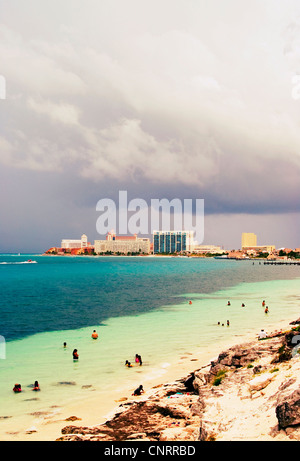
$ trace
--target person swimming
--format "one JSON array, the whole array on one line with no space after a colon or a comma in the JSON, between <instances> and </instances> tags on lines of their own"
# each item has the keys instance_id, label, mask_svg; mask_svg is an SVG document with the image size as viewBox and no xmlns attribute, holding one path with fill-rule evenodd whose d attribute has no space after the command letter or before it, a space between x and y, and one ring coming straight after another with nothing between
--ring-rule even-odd
<instances>
[{"instance_id":1,"label":"person swimming","mask_svg":"<svg viewBox=\"0 0 300 461\"><path fill-rule=\"evenodd\" d=\"M130 367L132 367L131 361L130 363L128 360L127 361L126 359L125 366Z\"/></svg>"},{"instance_id":2,"label":"person swimming","mask_svg":"<svg viewBox=\"0 0 300 461\"><path fill-rule=\"evenodd\" d=\"M22 392L21 385L22 384L15 384L14 389L13 387L13 391L16 393L18 393Z\"/></svg>"},{"instance_id":3,"label":"person swimming","mask_svg":"<svg viewBox=\"0 0 300 461\"><path fill-rule=\"evenodd\" d=\"M79 355L77 349L74 349L73 352L73 360L78 360L79 359Z\"/></svg>"},{"instance_id":4,"label":"person swimming","mask_svg":"<svg viewBox=\"0 0 300 461\"><path fill-rule=\"evenodd\" d=\"M144 390L142 385L140 385L133 393L132 395L135 396L142 395L140 394L144 393Z\"/></svg>"},{"instance_id":5,"label":"person swimming","mask_svg":"<svg viewBox=\"0 0 300 461\"><path fill-rule=\"evenodd\" d=\"M93 339L97 339L98 338L98 334L97 334L96 330L93 330L92 337Z\"/></svg>"},{"instance_id":6,"label":"person swimming","mask_svg":"<svg viewBox=\"0 0 300 461\"><path fill-rule=\"evenodd\" d=\"M32 390L35 391L40 391L40 389L38 381L35 381L34 386Z\"/></svg>"}]
</instances>

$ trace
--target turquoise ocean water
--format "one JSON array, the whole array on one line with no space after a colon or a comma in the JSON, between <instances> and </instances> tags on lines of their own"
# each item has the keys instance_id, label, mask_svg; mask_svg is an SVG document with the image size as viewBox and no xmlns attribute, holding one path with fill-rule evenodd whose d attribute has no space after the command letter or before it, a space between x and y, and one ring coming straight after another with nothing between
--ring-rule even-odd
<instances>
[{"instance_id":1,"label":"turquoise ocean water","mask_svg":"<svg viewBox=\"0 0 300 461\"><path fill-rule=\"evenodd\" d=\"M299 266L266 266L259 262L189 258L155 257L57 257L33 255L0 255L1 322L0 333L6 342L0 345L5 354L0 360L0 440L6 440L6 423L25 417L29 427L34 414L46 415L54 409L76 400L81 401L95 394L104 397L121 392L127 393L139 385L163 376L169 368L196 350L206 353L233 341L239 342L244 336L258 332L262 327L269 331L281 322L287 322L299 317ZM124 366L125 360L133 361L136 353L142 356L143 366L129 369ZM12 387L17 382L22 384L23 392L17 395L12 392ZM31 387L35 380L39 381L42 392L34 393ZM79 351L79 362L72 362L72 352L75 347ZM264 298L269 308L269 314L265 314L261 304ZM96 341L91 339L92 329L97 329L99 337ZM232 306L226 306L229 299ZM35 262L27 263L28 258Z\"/></svg>"}]
</instances>

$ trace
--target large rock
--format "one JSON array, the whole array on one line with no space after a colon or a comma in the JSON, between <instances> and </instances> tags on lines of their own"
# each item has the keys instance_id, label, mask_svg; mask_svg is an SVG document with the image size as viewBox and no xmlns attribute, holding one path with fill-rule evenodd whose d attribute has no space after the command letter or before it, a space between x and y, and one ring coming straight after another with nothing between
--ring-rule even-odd
<instances>
[{"instance_id":1,"label":"large rock","mask_svg":"<svg viewBox=\"0 0 300 461\"><path fill-rule=\"evenodd\" d=\"M256 377L249 382L249 387L250 391L258 391L264 388L271 382L274 377L274 374L268 373L264 374L263 374Z\"/></svg>"},{"instance_id":2,"label":"large rock","mask_svg":"<svg viewBox=\"0 0 300 461\"><path fill-rule=\"evenodd\" d=\"M300 390L299 388L288 396L283 398L281 402L277 405L276 410L276 414L280 428L285 428L289 426L294 426L300 424Z\"/></svg>"}]
</instances>

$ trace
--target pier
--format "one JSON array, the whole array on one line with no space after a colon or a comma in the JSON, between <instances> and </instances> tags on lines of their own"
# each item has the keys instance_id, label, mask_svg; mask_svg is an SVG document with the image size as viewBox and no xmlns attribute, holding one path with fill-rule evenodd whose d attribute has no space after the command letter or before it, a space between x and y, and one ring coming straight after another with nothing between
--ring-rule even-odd
<instances>
[{"instance_id":1,"label":"pier","mask_svg":"<svg viewBox=\"0 0 300 461\"><path fill-rule=\"evenodd\" d=\"M275 260L271 261L264 261L264 265L300 265L300 260L298 261L291 261L283 260L281 261Z\"/></svg>"}]
</instances>

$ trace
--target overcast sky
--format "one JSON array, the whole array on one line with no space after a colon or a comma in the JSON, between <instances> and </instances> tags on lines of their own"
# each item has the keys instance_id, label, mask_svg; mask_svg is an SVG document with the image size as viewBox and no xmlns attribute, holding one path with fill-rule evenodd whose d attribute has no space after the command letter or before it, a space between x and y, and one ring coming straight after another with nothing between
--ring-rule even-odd
<instances>
[{"instance_id":1,"label":"overcast sky","mask_svg":"<svg viewBox=\"0 0 300 461\"><path fill-rule=\"evenodd\" d=\"M61 238L78 238L85 232L92 243L95 238L104 238L96 232L96 204L102 197L117 201L119 190L127 190L129 199L142 198L148 202L153 198L205 199L204 243L217 244L229 249L240 247L242 232L255 232L258 237L258 244L274 244L278 247L300 247L300 101L293 78L300 73L300 5L298 0L151 0L63 0L0 0L0 73L6 79L6 99L0 99L0 251L41 251L60 244Z\"/></svg>"}]
</instances>

